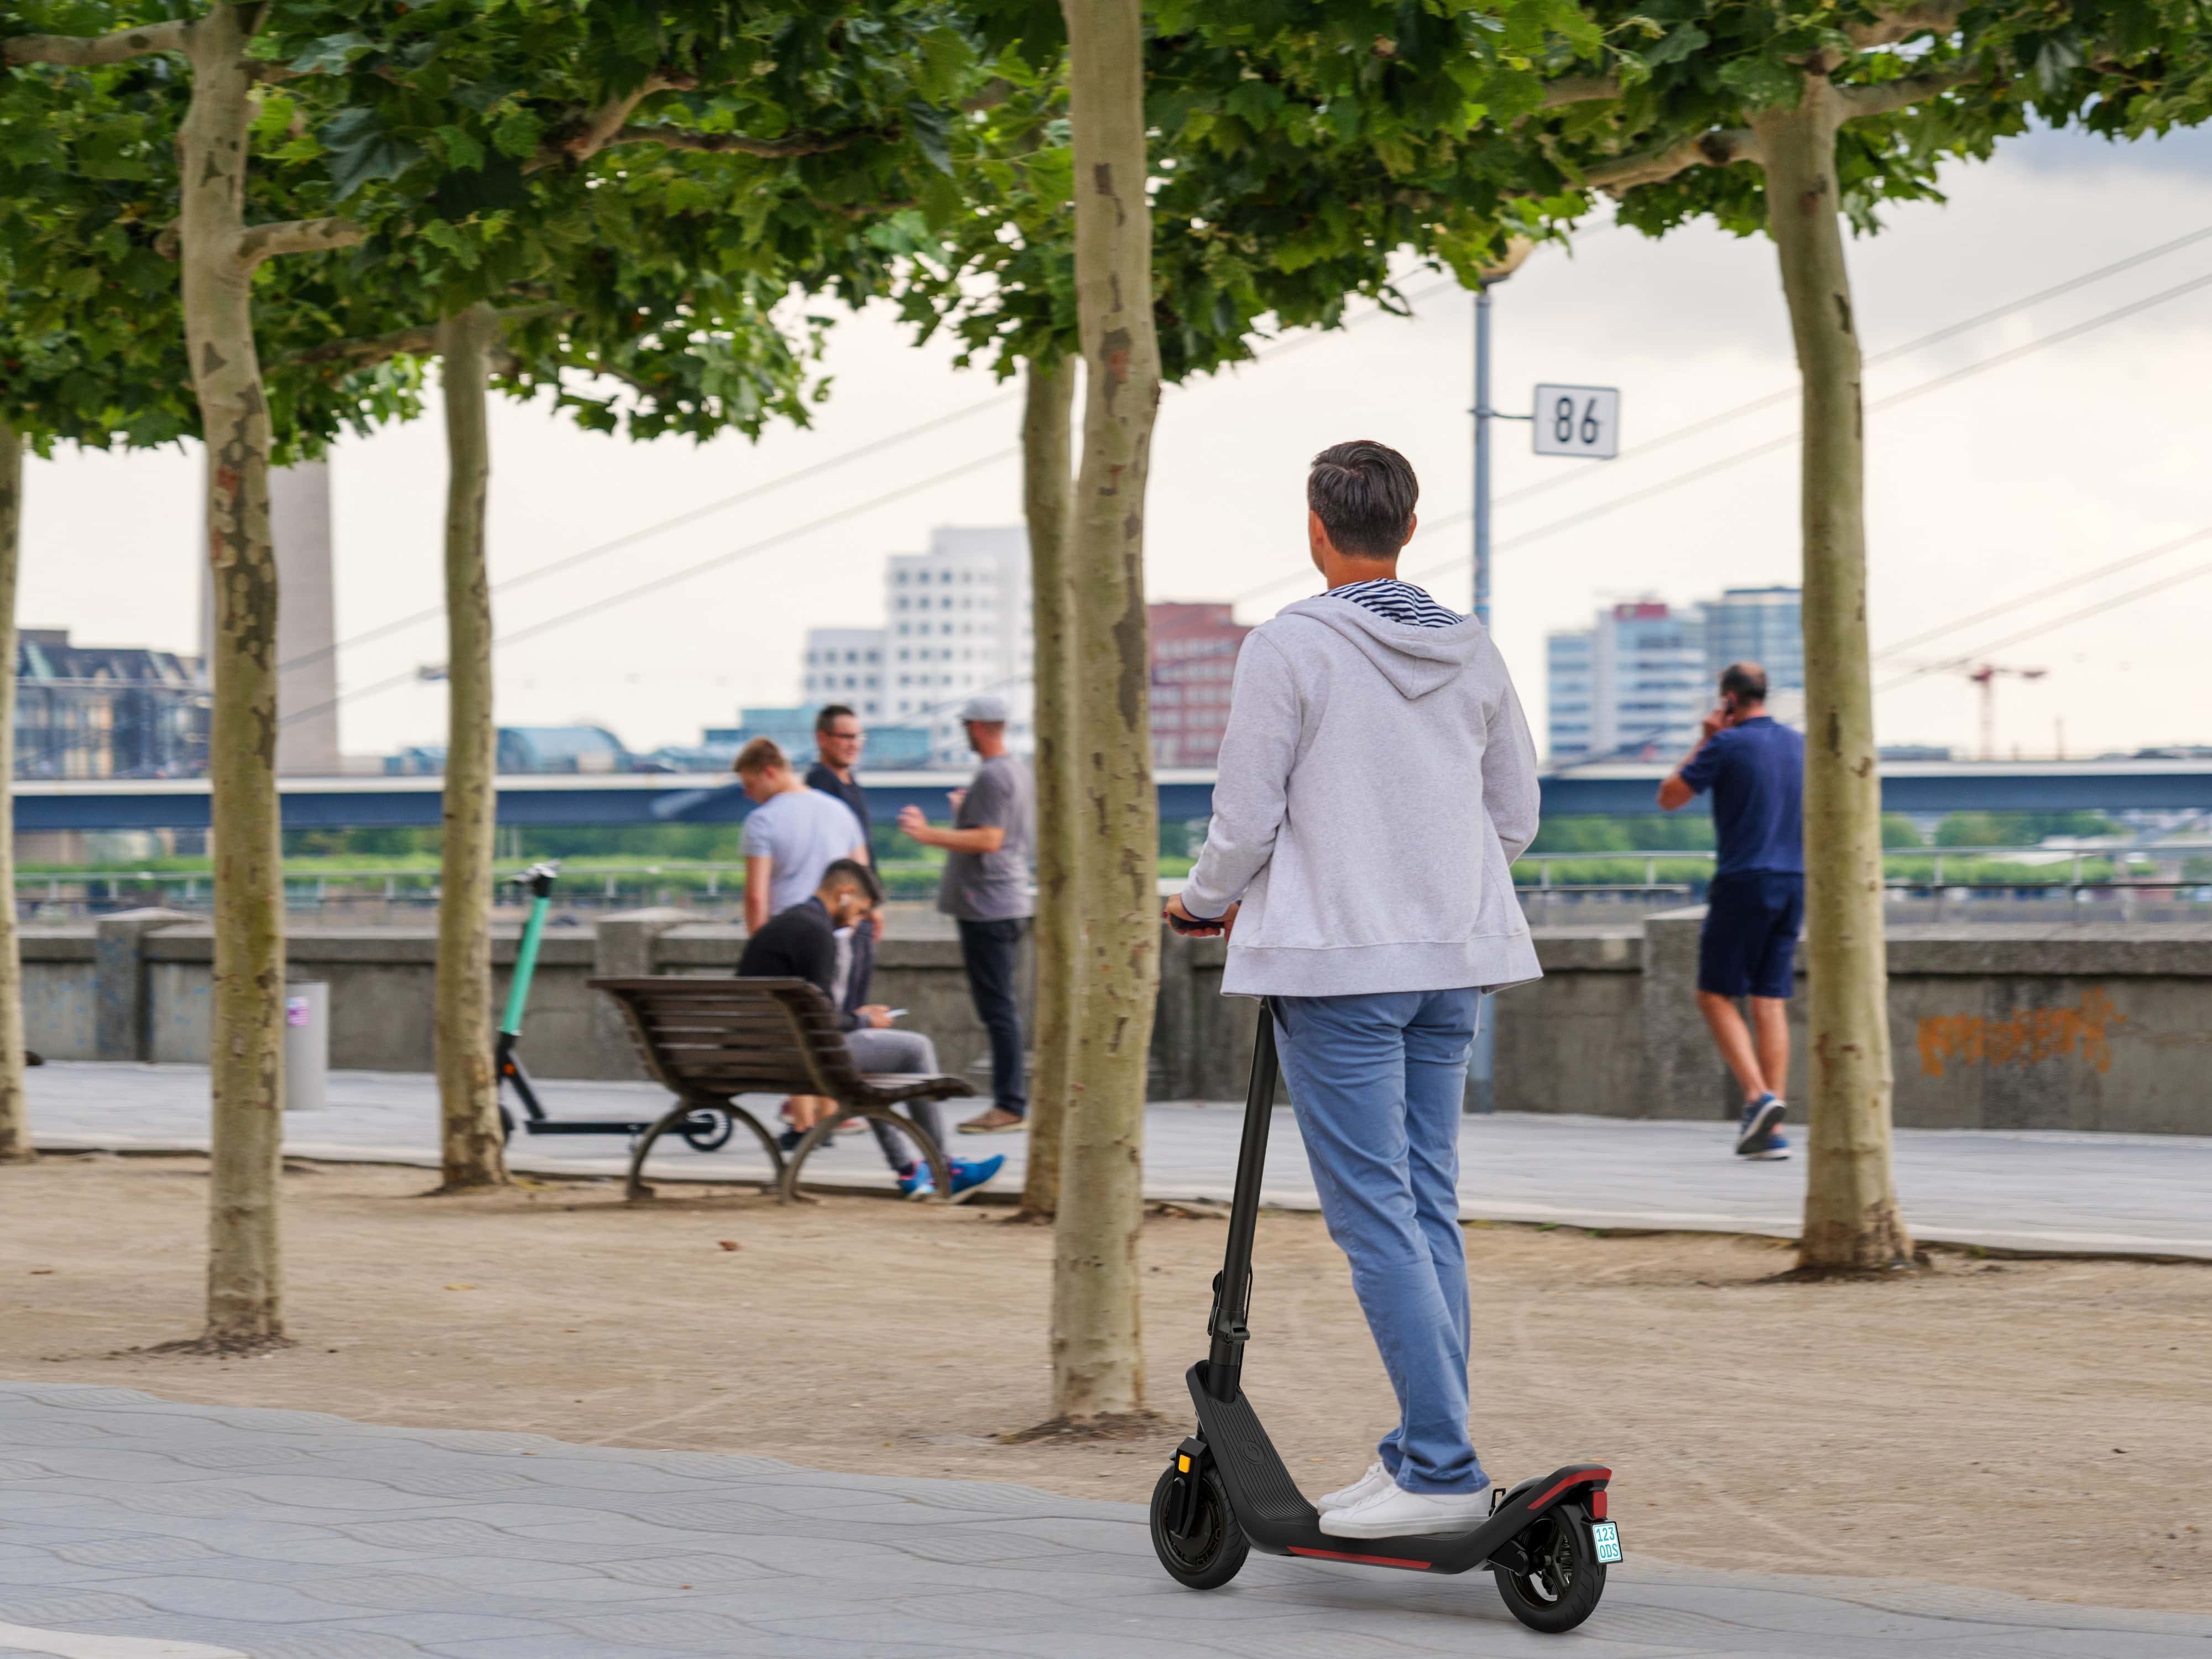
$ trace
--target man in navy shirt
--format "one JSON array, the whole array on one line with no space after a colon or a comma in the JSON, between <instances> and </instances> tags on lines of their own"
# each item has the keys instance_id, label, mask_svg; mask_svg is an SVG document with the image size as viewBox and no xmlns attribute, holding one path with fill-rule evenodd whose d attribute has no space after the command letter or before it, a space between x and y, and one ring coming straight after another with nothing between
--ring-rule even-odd
<instances>
[{"instance_id":1,"label":"man in navy shirt","mask_svg":"<svg viewBox=\"0 0 2212 1659\"><path fill-rule=\"evenodd\" d=\"M1765 712L1766 676L1759 664L1740 661L1721 674L1719 706L1704 720L1702 738L1658 791L1660 807L1673 812L1710 789L1718 853L1700 940L1698 1003L1723 1058L1744 1091L1745 1103L1735 1150L1739 1157L1765 1160L1787 1158L1787 1140L1779 1131L1790 1059L1786 1002L1791 994L1795 946L1803 921L1802 791L1804 742L1802 734L1773 720ZM1756 1039L1735 1006L1741 997L1749 998Z\"/></svg>"}]
</instances>

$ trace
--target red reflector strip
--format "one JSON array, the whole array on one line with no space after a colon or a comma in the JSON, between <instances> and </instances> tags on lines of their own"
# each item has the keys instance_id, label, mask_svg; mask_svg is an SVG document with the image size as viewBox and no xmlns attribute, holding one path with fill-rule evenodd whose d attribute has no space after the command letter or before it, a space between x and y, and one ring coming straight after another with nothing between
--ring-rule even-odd
<instances>
[{"instance_id":1,"label":"red reflector strip","mask_svg":"<svg viewBox=\"0 0 2212 1659\"><path fill-rule=\"evenodd\" d=\"M1428 1570L1433 1565L1431 1562L1332 1551L1293 1546L1287 1550L1291 1555L1403 1569Z\"/></svg>"},{"instance_id":2,"label":"red reflector strip","mask_svg":"<svg viewBox=\"0 0 2212 1659\"><path fill-rule=\"evenodd\" d=\"M1610 1469L1598 1469L1582 1473L1564 1479L1540 1496L1529 1501L1528 1507L1532 1510L1540 1509L1549 1503L1561 1492L1573 1486L1592 1481L1610 1480Z\"/></svg>"},{"instance_id":3,"label":"red reflector strip","mask_svg":"<svg viewBox=\"0 0 2212 1659\"><path fill-rule=\"evenodd\" d=\"M1590 1501L1590 1514L1592 1519L1601 1521L1607 1519L1607 1494L1606 1489L1599 1488L1593 1492Z\"/></svg>"}]
</instances>

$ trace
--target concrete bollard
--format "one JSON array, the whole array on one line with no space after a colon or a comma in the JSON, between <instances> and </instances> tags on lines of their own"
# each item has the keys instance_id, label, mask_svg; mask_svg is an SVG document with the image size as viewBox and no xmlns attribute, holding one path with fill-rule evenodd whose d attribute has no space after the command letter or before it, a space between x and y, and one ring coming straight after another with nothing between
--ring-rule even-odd
<instances>
[{"instance_id":1,"label":"concrete bollard","mask_svg":"<svg viewBox=\"0 0 2212 1659\"><path fill-rule=\"evenodd\" d=\"M166 908L149 908L113 913L97 918L94 931L95 1058L107 1061L144 1062L151 1059L150 1012L143 950L144 935L173 926L204 921L205 918Z\"/></svg>"}]
</instances>

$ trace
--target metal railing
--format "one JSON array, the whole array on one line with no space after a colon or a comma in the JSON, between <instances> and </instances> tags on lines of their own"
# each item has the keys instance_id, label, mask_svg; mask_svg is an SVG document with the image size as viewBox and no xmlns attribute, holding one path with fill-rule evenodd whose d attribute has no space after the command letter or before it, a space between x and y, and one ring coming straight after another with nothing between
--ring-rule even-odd
<instances>
[{"instance_id":1,"label":"metal railing","mask_svg":"<svg viewBox=\"0 0 2212 1659\"><path fill-rule=\"evenodd\" d=\"M2181 889L2212 886L2210 877L2134 877L2118 874L2119 866L2187 856L2212 856L2212 848L2191 843L2142 848L2057 849L2044 847L1965 846L1885 848L1885 886L1917 890L1957 886ZM1698 884L1708 880L1716 855L1711 848L1527 853L1513 866L1517 887L1558 890L1600 890L1635 885L1659 889L1661 863L1704 865L1693 878ZM1642 883L1580 882L1569 888L1553 881L1556 866L1601 865L1624 861L1642 861ZM1975 866L2006 865L2057 869L2063 864L2068 873L2043 879L2012 870L1994 880L1976 881ZM1893 862L1927 860L1932 866L1927 878L1887 873ZM2101 860L2116 866L2112 876L2090 876L2084 872L2091 860ZM1535 880L1527 880L1525 872L1534 865Z\"/></svg>"},{"instance_id":2,"label":"metal railing","mask_svg":"<svg viewBox=\"0 0 2212 1659\"><path fill-rule=\"evenodd\" d=\"M2202 890L2212 897L2212 877L2124 874L2129 864L2212 855L2212 845L2072 849L1992 846L1886 849L1886 886L1896 896L1966 890L2089 893ZM1714 855L1710 849L1639 849L1527 854L1513 866L1516 888L1525 899L1693 901L1709 883ZM18 908L52 919L151 903L193 911L212 904L212 879L207 872L102 869L18 872L15 886ZM665 861L570 868L563 872L557 901L564 910L588 910L682 899L712 908L738 902L744 885L742 863ZM331 908L388 913L435 908L441 895L441 872L434 867L408 870L314 867L286 875L287 907L301 912ZM936 888L935 871L893 869L885 872L893 898L924 897ZM1636 872L1620 879L1591 878L1590 867L1627 864ZM1928 864L1925 876L1893 871L1905 862ZM1180 890L1181 878L1162 878L1163 893ZM2092 863L2110 865L2109 875L2093 872ZM1996 876L1990 866L2011 866Z\"/></svg>"}]
</instances>

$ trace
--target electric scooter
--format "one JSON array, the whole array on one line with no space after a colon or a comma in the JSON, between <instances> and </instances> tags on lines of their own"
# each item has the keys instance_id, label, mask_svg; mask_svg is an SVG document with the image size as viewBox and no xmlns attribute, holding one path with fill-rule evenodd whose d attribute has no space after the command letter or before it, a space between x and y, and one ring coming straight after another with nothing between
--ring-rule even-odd
<instances>
[{"instance_id":1,"label":"electric scooter","mask_svg":"<svg viewBox=\"0 0 2212 1659\"><path fill-rule=\"evenodd\" d=\"M495 1036L495 1073L501 1094L500 1114L503 1135L510 1140L517 1122L506 1103L505 1094L511 1085L526 1115L521 1127L530 1134L623 1134L635 1139L653 1127L653 1121L555 1120L544 1110L517 1049L525 1011L559 867L558 860L540 862L507 879L527 889L533 901L519 945L509 997ZM690 1115L676 1126L677 1133L696 1150L709 1153L727 1144L733 1132L732 1120L720 1112L701 1110Z\"/></svg>"},{"instance_id":2,"label":"electric scooter","mask_svg":"<svg viewBox=\"0 0 2212 1659\"><path fill-rule=\"evenodd\" d=\"M1551 1634L1571 1630L1589 1616L1602 1595L1607 1565L1622 1559L1618 1524L1606 1518L1610 1468L1593 1462L1571 1463L1494 1494L1489 1517L1467 1532L1373 1540L1338 1538L1320 1530L1318 1514L1284 1466L1240 1382L1251 1288L1251 1261L1279 1066L1272 1006L1262 1001L1223 1269L1214 1281L1209 1357L1186 1373L1200 1425L1182 1444L1155 1487L1150 1508L1151 1535L1162 1565L1178 1582L1196 1590L1217 1588L1237 1576L1250 1549L1304 1559L1449 1574L1488 1566L1508 1607L1526 1626Z\"/></svg>"}]
</instances>

